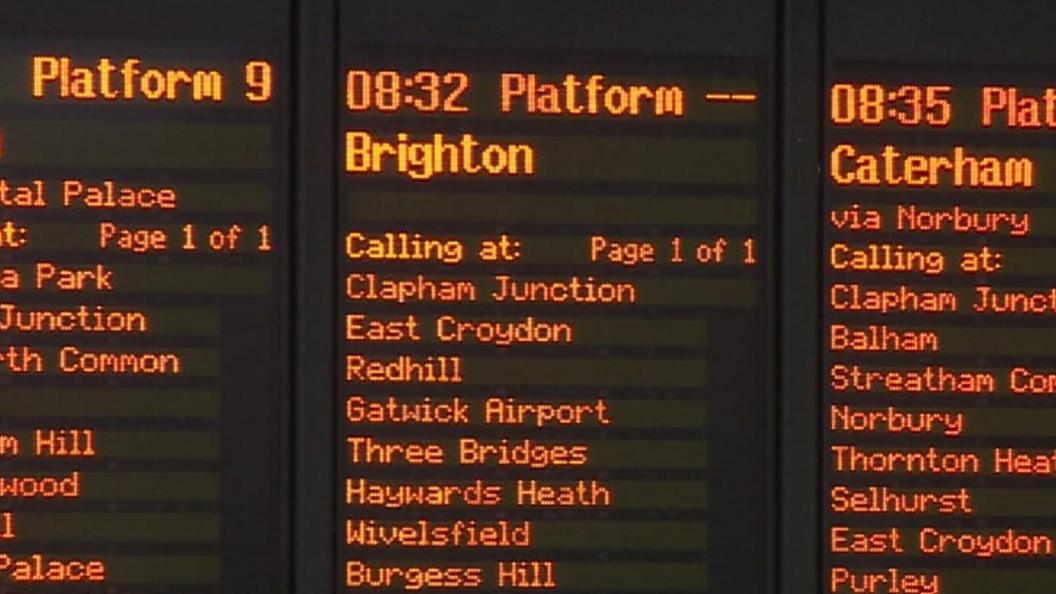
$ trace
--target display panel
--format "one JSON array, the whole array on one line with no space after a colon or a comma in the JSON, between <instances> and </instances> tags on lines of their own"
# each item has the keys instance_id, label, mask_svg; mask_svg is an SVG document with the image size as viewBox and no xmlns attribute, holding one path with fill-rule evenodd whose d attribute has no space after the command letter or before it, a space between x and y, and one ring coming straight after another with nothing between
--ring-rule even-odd
<instances>
[{"instance_id":1,"label":"display panel","mask_svg":"<svg viewBox=\"0 0 1056 594\"><path fill-rule=\"evenodd\" d=\"M752 6L759 46L725 45L725 33L714 33L714 50L663 51L663 27L634 26L637 10L580 7L591 19L562 23L545 12L512 23L493 9L446 14L433 4L417 4L426 32L403 26L402 11L350 2L341 4L339 79L338 310L336 528L338 590L477 590L764 592L767 580L771 483L772 306L773 136L770 7ZM734 19L706 13L687 17L721 32ZM559 38L551 29L572 26L593 22L593 35Z\"/></svg>"},{"instance_id":2,"label":"display panel","mask_svg":"<svg viewBox=\"0 0 1056 594\"><path fill-rule=\"evenodd\" d=\"M833 592L981 594L987 592L1049 593L1055 588L1056 520L1053 511L1054 355L1050 316L1056 311L1052 239L1054 221L1051 129L1056 125L1050 59L1052 17L1039 5L1025 3L1014 12L1015 30L994 31L993 21L1006 16L1006 6L936 2L910 20L926 34L907 42L905 2L880 8L854 2L828 6L824 120L823 362L824 590Z\"/></svg>"},{"instance_id":3,"label":"display panel","mask_svg":"<svg viewBox=\"0 0 1056 594\"><path fill-rule=\"evenodd\" d=\"M620 592L1046 593L1053 592L1053 350L1051 130L1056 126L1049 2L952 2L612 0L520 5L483 1L161 2L10 0L0 3L0 369L0 583L13 591L187 592L518 589Z\"/></svg>"},{"instance_id":4,"label":"display panel","mask_svg":"<svg viewBox=\"0 0 1056 594\"><path fill-rule=\"evenodd\" d=\"M285 562L284 410L287 394L285 277L288 237L287 37L282 3L272 2L275 18L244 28L237 12L197 3L139 8L98 1L89 9L35 3L7 3L0 38L0 349L0 582L11 592L282 592Z\"/></svg>"}]
</instances>

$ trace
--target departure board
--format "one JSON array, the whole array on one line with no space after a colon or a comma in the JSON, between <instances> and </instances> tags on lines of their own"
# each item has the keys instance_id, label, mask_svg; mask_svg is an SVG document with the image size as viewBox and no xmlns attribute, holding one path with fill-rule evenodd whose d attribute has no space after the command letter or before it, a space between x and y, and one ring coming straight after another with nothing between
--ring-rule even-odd
<instances>
[{"instance_id":1,"label":"departure board","mask_svg":"<svg viewBox=\"0 0 1056 594\"><path fill-rule=\"evenodd\" d=\"M1056 591L1056 326L1056 44L1049 0L587 0L525 3L437 0L1 0L0 10L0 594L332 594L363 591L549 591L582 594L1051 594Z\"/></svg>"},{"instance_id":2,"label":"departure board","mask_svg":"<svg viewBox=\"0 0 1056 594\"><path fill-rule=\"evenodd\" d=\"M766 4L742 8L758 20L762 42L754 47L666 52L655 42L603 45L607 33L652 38L652 24L635 25L630 13L594 20L595 35L555 45L552 18L602 14L602 3L587 3L582 15L544 12L517 22L503 21L495 9L449 15L435 3L418 3L433 36L418 37L402 25L403 7L341 3L339 78L338 341L336 526L339 591L444 589L450 591L544 590L610 592L763 592L767 581L770 453L771 354L767 350L772 298L772 69ZM693 15L719 30L736 16L712 9Z\"/></svg>"},{"instance_id":3,"label":"departure board","mask_svg":"<svg viewBox=\"0 0 1056 594\"><path fill-rule=\"evenodd\" d=\"M238 15L203 3L145 9L94 1L90 9L33 3L36 8L0 25L0 384L0 579L4 592L280 592L284 508L282 420L286 397L284 262L286 256L288 164L285 101L286 36L262 20L257 31L238 25Z\"/></svg>"},{"instance_id":4,"label":"departure board","mask_svg":"<svg viewBox=\"0 0 1056 594\"><path fill-rule=\"evenodd\" d=\"M1056 93L1052 86L1050 19L1040 5L1025 3L1015 12L1015 33L1004 39L985 38L1006 7L994 5L958 16L952 3L938 3L918 14L928 33L911 45L892 33L903 21L908 2L880 8L852 2L829 8L825 82L823 343L825 347L823 429L825 584L828 592L981 594L987 592L1041 593L1056 590L1054 491L1056 418L1051 407L1056 385L1052 315L1056 312L1053 160Z\"/></svg>"}]
</instances>

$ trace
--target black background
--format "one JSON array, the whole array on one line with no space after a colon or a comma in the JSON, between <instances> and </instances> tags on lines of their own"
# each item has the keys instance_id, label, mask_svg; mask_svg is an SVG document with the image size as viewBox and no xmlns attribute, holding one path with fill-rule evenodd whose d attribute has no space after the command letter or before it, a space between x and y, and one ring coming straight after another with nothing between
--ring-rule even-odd
<instances>
[{"instance_id":1,"label":"black background","mask_svg":"<svg viewBox=\"0 0 1056 594\"><path fill-rule=\"evenodd\" d=\"M820 176L821 72L826 50L848 59L874 60L985 63L1048 63L1056 53L1052 35L1056 19L1051 2L1027 0L1000 2L973 0L792 0L758 4L776 12L776 27L762 26L756 4L739 0L663 2L610 1L592 10L591 3L402 2L375 0L349 3L361 17L360 35L387 34L387 39L482 47L519 32L518 22L527 18L548 24L546 35L530 39L554 49L577 49L581 40L608 40L622 44L616 51L708 51L736 53L752 47L776 47L778 140L775 179L779 180L777 234L781 243L779 312L775 345L780 362L778 411L779 517L769 532L779 545L773 582L779 591L797 594L819 591L820 523L818 517L818 352ZM335 138L336 0L301 0L290 7L283 0L139 2L44 0L6 0L0 3L0 34L157 37L180 36L290 41L293 49L290 96L294 126L292 203L296 242L293 297L295 308L291 362L296 364L289 422L295 433L288 462L275 463L292 471L291 591L306 593L329 592L332 586L332 414L333 374L334 249ZM459 26L438 29L431 9L441 5ZM242 560L282 584L282 572L255 559ZM370 27L371 18L389 18L386 26ZM754 567L746 571L769 572L770 568Z\"/></svg>"}]
</instances>

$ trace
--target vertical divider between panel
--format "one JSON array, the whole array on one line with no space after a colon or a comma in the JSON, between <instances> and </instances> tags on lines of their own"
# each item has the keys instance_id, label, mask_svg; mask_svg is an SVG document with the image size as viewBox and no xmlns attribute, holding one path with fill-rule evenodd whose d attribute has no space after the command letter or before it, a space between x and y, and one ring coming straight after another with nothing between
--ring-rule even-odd
<instances>
[{"instance_id":1,"label":"vertical divider between panel","mask_svg":"<svg viewBox=\"0 0 1056 594\"><path fill-rule=\"evenodd\" d=\"M288 70L278 79L285 88L286 146L279 149L285 151L286 163L286 195L280 199L284 207L283 214L287 218L283 270L280 285L281 310L283 330L279 338L279 359L286 367L282 377L280 415L281 440L279 446L281 468L279 475L281 484L275 487L280 493L280 530L277 557L283 565L279 570L276 590L292 594L295 589L296 514L294 509L297 499L295 473L297 468L296 451L297 428L295 400L298 386L296 342L298 329L296 305L299 298L297 294L297 238L299 234L296 223L298 219L296 196L298 179L296 150L297 142L298 69L296 52L298 36L298 0L288 0L285 4L287 22L283 62Z\"/></svg>"},{"instance_id":2,"label":"vertical divider between panel","mask_svg":"<svg viewBox=\"0 0 1056 594\"><path fill-rule=\"evenodd\" d=\"M768 348L773 349L770 355L771 365L767 424L770 453L769 467L772 471L768 478L770 483L767 493L771 500L768 510L767 545L770 557L767 567L768 578L765 585L766 591L775 594L782 591L782 545L784 541L781 531L783 507L782 500L783 470L782 449L783 397L785 390L783 382L785 353L782 347L784 311L782 307L782 256L785 248L783 223L785 207L784 150L784 104L787 91L785 87L784 38L786 23L785 5L788 0L773 0L773 42L770 66L770 81L773 97L770 103L772 123L769 135L772 200L769 220L771 239L769 280L771 287L770 319L768 323Z\"/></svg>"},{"instance_id":3,"label":"vertical divider between panel","mask_svg":"<svg viewBox=\"0 0 1056 594\"><path fill-rule=\"evenodd\" d=\"M821 74L823 23L822 0L790 0L782 3L780 63L781 106L779 139L781 187L780 219L782 246L779 268L780 345L780 426L779 551L779 591L783 594L801 594L821 591L820 566L821 538L819 516L822 503L820 488L819 362L820 260L820 151Z\"/></svg>"},{"instance_id":4,"label":"vertical divider between panel","mask_svg":"<svg viewBox=\"0 0 1056 594\"><path fill-rule=\"evenodd\" d=\"M772 98L769 104L771 125L767 132L768 162L764 165L770 169L769 211L767 232L771 234L770 243L768 281L771 286L766 338L771 367L768 387L767 416L767 445L769 449L767 496L771 498L767 511L767 543L768 557L765 591L774 594L781 591L781 565L783 536L780 531L783 508L781 497L782 477L782 414L784 388L783 381L783 363L785 354L781 346L783 338L782 279L783 229L785 182L783 177L784 135L785 68L784 56L785 5L788 0L772 0L773 19L771 56L768 75Z\"/></svg>"},{"instance_id":5,"label":"vertical divider between panel","mask_svg":"<svg viewBox=\"0 0 1056 594\"><path fill-rule=\"evenodd\" d=\"M293 137L296 141L294 176L295 275L294 355L295 359L293 505L293 592L297 594L323 594L334 591L335 560L334 533L334 431L335 355L334 344L336 263L334 253L336 220L335 179L335 71L337 6L335 0L313 0L309 2L295 2L294 51L296 64Z\"/></svg>"}]
</instances>

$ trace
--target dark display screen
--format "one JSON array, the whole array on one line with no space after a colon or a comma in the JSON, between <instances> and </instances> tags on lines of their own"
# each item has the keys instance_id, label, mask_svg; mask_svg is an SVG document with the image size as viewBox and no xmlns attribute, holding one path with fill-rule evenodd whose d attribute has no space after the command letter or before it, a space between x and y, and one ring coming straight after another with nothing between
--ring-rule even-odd
<instances>
[{"instance_id":1,"label":"dark display screen","mask_svg":"<svg viewBox=\"0 0 1056 594\"><path fill-rule=\"evenodd\" d=\"M902 42L882 33L855 35L863 20L850 6L830 13L831 44L826 58L824 247L824 430L825 578L831 592L1048 592L1054 589L1053 439L1054 347L1050 318L1056 310L1052 237L1054 225L1052 159L1056 96L1045 57L1025 61L1017 55L1023 48L986 48L951 56L933 46L964 46L963 31L978 25L970 17L937 26L912 56L894 47ZM895 27L897 11L877 10L868 28ZM1023 47L1043 43L1024 29Z\"/></svg>"},{"instance_id":2,"label":"dark display screen","mask_svg":"<svg viewBox=\"0 0 1056 594\"><path fill-rule=\"evenodd\" d=\"M598 591L762 591L766 575L740 569L765 566L770 464L767 436L773 363L766 347L772 302L771 66L765 46L745 55L625 53L597 44L566 52L547 51L544 28L522 23L520 35L541 37L533 43L506 42L487 52L440 46L386 45L397 10L357 10L343 3L340 35L339 210L338 559L340 588ZM442 29L451 19L430 6Z\"/></svg>"},{"instance_id":3,"label":"dark display screen","mask_svg":"<svg viewBox=\"0 0 1056 594\"><path fill-rule=\"evenodd\" d=\"M474 0L0 1L0 593L296 594L547 591L586 594L1050 594L1056 590L1056 415L1056 332L1056 204L1056 87L1051 3L932 0L588 0L523 4Z\"/></svg>"},{"instance_id":4,"label":"dark display screen","mask_svg":"<svg viewBox=\"0 0 1056 594\"><path fill-rule=\"evenodd\" d=\"M0 311L0 509L0 580L10 592L279 592L272 578L243 563L247 557L274 568L280 562L279 539L283 525L280 416L286 400L284 280L288 227L285 193L289 170L283 71L287 62L285 42L235 30L215 39L203 23L228 28L234 20L201 6L182 15L187 29L148 36L151 20L125 14L142 34L112 34L101 13L25 16L0 38Z\"/></svg>"}]
</instances>

